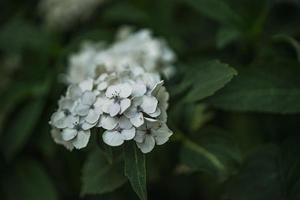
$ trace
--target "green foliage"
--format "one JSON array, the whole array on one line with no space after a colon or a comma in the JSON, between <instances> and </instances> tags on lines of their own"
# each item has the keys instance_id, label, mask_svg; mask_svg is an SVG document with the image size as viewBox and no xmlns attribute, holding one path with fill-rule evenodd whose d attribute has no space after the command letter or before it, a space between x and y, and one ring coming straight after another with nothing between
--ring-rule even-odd
<instances>
[{"instance_id":1,"label":"green foliage","mask_svg":"<svg viewBox=\"0 0 300 200\"><path fill-rule=\"evenodd\" d=\"M19 162L13 172L7 180L8 180L3 186L2 197L9 200L21 199L28 200L37 200L41 199L50 200L58 200L58 195L53 184L51 180L43 168L35 161L28 160L28 161Z\"/></svg>"},{"instance_id":2,"label":"green foliage","mask_svg":"<svg viewBox=\"0 0 300 200\"><path fill-rule=\"evenodd\" d=\"M31 133L38 118L39 118L43 108L44 103L43 100L38 100L36 101L32 101L31 103L20 109L18 113L17 112L15 117L14 115L14 120L11 124L11 127L6 127L7 129L4 136L3 135L3 140L1 141L2 145L1 147L3 151L5 156L7 159L11 159L16 153L18 151L26 144L26 141L29 137Z\"/></svg>"},{"instance_id":3,"label":"green foliage","mask_svg":"<svg viewBox=\"0 0 300 200\"><path fill-rule=\"evenodd\" d=\"M85 200L102 199L106 200L133 199L171 199L175 200L190 199L217 200L300 200L300 157L299 138L300 126L299 122L300 106L300 52L299 37L300 5L298 1L254 0L243 1L235 0L126 0L122 1L108 0L87 17L79 20L67 30L47 29L43 18L45 13L38 12L38 1L1 0L0 5L0 178L1 200L36 199L55 200L60 199ZM101 142L101 133L93 133L87 149L70 152L53 142L50 133L49 118L57 107L57 102L66 86L62 82L62 74L66 72L69 56L77 51L84 41L103 42L110 45L119 27L129 25L135 30L149 28L155 37L162 39L173 49L177 58L175 76L164 81L170 96L168 115L168 125L174 133L167 143L157 147L149 154L142 154L135 144L126 141L122 148L109 147Z\"/></svg>"},{"instance_id":4,"label":"green foliage","mask_svg":"<svg viewBox=\"0 0 300 200\"><path fill-rule=\"evenodd\" d=\"M225 64L223 64L218 61L209 61L207 62L197 64L197 67L192 69L188 71L185 77L184 77L182 85L180 86L180 90L186 91L187 89L191 88L186 95L184 99L188 102L198 101L206 97L213 95L216 91L220 89L234 77L237 73L234 69Z\"/></svg>"},{"instance_id":5,"label":"green foliage","mask_svg":"<svg viewBox=\"0 0 300 200\"><path fill-rule=\"evenodd\" d=\"M103 152L97 149L91 152L83 168L82 177L82 192L81 190L82 195L91 194L101 194L113 191L123 185L126 181L126 179L122 172L123 166L120 158L111 162L111 164Z\"/></svg>"},{"instance_id":6,"label":"green foliage","mask_svg":"<svg viewBox=\"0 0 300 200\"><path fill-rule=\"evenodd\" d=\"M274 63L271 67L267 66L262 67L256 66L239 70L239 76L234 80L223 90L215 96L211 98L209 102L214 105L227 110L248 111L270 112L275 113L299 113L300 109L299 103L300 97L300 83L297 77L300 70L299 66L292 62L285 62Z\"/></svg>"},{"instance_id":7,"label":"green foliage","mask_svg":"<svg viewBox=\"0 0 300 200\"><path fill-rule=\"evenodd\" d=\"M130 182L133 189L139 197L142 200L147 200L146 178L146 176L145 155L137 148L136 144L132 143L129 143L124 149L125 172L125 176L127 177Z\"/></svg>"},{"instance_id":8,"label":"green foliage","mask_svg":"<svg viewBox=\"0 0 300 200\"><path fill-rule=\"evenodd\" d=\"M299 143L299 138L290 138L280 146L276 145L267 145L261 148L248 158L241 170L240 174L235 177L229 182L226 195L227 199L238 200L255 200L272 199L276 200L285 199L295 200L300 198L299 186L299 180L300 176L299 171L300 163L298 157L300 152Z\"/></svg>"},{"instance_id":9,"label":"green foliage","mask_svg":"<svg viewBox=\"0 0 300 200\"><path fill-rule=\"evenodd\" d=\"M192 140L185 138L183 140L183 146L180 155L181 161L189 167L194 171L199 171L208 173L216 177L221 181L223 181L230 176L231 173L236 173L237 166L241 163L242 159L241 153L238 147L226 132L221 131L217 129L210 129L199 132L200 136Z\"/></svg>"},{"instance_id":10,"label":"green foliage","mask_svg":"<svg viewBox=\"0 0 300 200\"><path fill-rule=\"evenodd\" d=\"M233 26L238 26L241 24L242 20L240 16L227 4L225 0L186 0L186 2L192 6L198 11L202 13L204 15L223 24Z\"/></svg>"},{"instance_id":11,"label":"green foliage","mask_svg":"<svg viewBox=\"0 0 300 200\"><path fill-rule=\"evenodd\" d=\"M285 42L291 45L294 49L295 50L298 61L300 62L300 45L298 41L291 37L287 35L276 35L273 37L275 41L280 41Z\"/></svg>"},{"instance_id":12,"label":"green foliage","mask_svg":"<svg viewBox=\"0 0 300 200\"><path fill-rule=\"evenodd\" d=\"M21 19L16 18L6 23L3 27L0 32L0 49L12 53L20 53L23 51L30 49L34 49L38 52L43 52L48 51L51 44L50 38L46 32L44 32L37 27Z\"/></svg>"}]
</instances>

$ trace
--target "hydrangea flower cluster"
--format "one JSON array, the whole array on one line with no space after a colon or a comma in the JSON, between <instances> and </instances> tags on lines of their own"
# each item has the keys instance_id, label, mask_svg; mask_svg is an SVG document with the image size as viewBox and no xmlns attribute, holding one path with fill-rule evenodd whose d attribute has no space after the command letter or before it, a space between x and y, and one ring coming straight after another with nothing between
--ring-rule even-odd
<instances>
[{"instance_id":1,"label":"hydrangea flower cluster","mask_svg":"<svg viewBox=\"0 0 300 200\"><path fill-rule=\"evenodd\" d=\"M105 50L101 44L87 45L81 53L71 57L71 63L68 74L69 86L65 94L59 101L57 110L51 117L50 123L53 128L51 133L56 143L61 144L72 151L73 148L80 149L86 147L92 134L101 134L100 129L104 130L102 136L104 143L111 146L121 146L125 141L134 140L140 150L144 153L148 153L157 145L161 145L167 142L172 133L166 124L167 120L167 112L169 95L160 76L165 69L171 67L170 62L174 57L172 52L163 44L151 38L148 31L142 31L129 36L122 33L123 39ZM142 43L148 40L149 44ZM152 50L150 44L155 46ZM167 66L159 65L163 63ZM97 130L92 133L92 129Z\"/></svg>"},{"instance_id":2,"label":"hydrangea flower cluster","mask_svg":"<svg viewBox=\"0 0 300 200\"><path fill-rule=\"evenodd\" d=\"M69 70L66 78L68 83L77 83L89 77L96 78L103 72L103 66L105 66L106 71L112 72L117 71L132 70L133 68L142 67L147 72L158 73L162 74L167 78L171 77L175 72L173 64L176 58L174 53L167 45L163 39L158 39L153 37L150 30L144 29L133 33L129 27L120 28L116 42L104 49L104 43L84 43L81 51L71 56L69 60Z\"/></svg>"}]
</instances>

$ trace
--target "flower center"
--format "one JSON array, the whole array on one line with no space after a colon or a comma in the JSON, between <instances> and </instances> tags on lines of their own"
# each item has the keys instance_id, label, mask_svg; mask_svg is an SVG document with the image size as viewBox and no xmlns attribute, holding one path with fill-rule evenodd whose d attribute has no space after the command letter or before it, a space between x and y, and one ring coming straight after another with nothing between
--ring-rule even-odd
<instances>
[{"instance_id":1,"label":"flower center","mask_svg":"<svg viewBox=\"0 0 300 200\"><path fill-rule=\"evenodd\" d=\"M113 98L118 98L119 96L119 92L118 91L114 91L112 94Z\"/></svg>"},{"instance_id":2,"label":"flower center","mask_svg":"<svg viewBox=\"0 0 300 200\"><path fill-rule=\"evenodd\" d=\"M142 112L143 111L141 107L142 106L137 106L137 112Z\"/></svg>"},{"instance_id":3,"label":"flower center","mask_svg":"<svg viewBox=\"0 0 300 200\"><path fill-rule=\"evenodd\" d=\"M68 116L72 113L68 110L66 109L63 111L65 116Z\"/></svg>"},{"instance_id":4,"label":"flower center","mask_svg":"<svg viewBox=\"0 0 300 200\"><path fill-rule=\"evenodd\" d=\"M121 100L118 96L114 96L113 99L114 99L114 103L116 103L120 104Z\"/></svg>"},{"instance_id":5,"label":"flower center","mask_svg":"<svg viewBox=\"0 0 300 200\"><path fill-rule=\"evenodd\" d=\"M82 130L82 128L81 124L75 124L74 129L78 131Z\"/></svg>"},{"instance_id":6,"label":"flower center","mask_svg":"<svg viewBox=\"0 0 300 200\"><path fill-rule=\"evenodd\" d=\"M146 129L145 134L150 135L151 135L151 130L150 129Z\"/></svg>"}]
</instances>

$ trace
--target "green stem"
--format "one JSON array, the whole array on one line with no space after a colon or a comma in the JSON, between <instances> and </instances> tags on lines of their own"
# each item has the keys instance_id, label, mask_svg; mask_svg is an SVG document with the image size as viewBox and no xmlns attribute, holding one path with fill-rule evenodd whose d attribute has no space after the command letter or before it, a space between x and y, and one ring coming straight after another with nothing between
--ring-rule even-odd
<instances>
[{"instance_id":1,"label":"green stem","mask_svg":"<svg viewBox=\"0 0 300 200\"><path fill-rule=\"evenodd\" d=\"M200 145L194 142L188 138L183 134L179 131L174 134L173 141L178 141L183 143L186 147L195 152L203 156L209 160L219 171L225 172L226 170L225 166L223 164L218 158L218 157L213 154L206 149Z\"/></svg>"}]
</instances>

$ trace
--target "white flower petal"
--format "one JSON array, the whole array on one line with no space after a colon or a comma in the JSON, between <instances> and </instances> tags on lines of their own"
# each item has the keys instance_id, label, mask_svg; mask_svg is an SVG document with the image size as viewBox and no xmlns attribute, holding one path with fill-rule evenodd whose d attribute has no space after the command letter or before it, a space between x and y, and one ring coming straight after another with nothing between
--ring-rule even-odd
<instances>
[{"instance_id":1,"label":"white flower petal","mask_svg":"<svg viewBox=\"0 0 300 200\"><path fill-rule=\"evenodd\" d=\"M109 109L109 113L111 117L114 117L115 116L120 112L121 108L119 104L118 103L114 103L110 105Z\"/></svg>"},{"instance_id":2,"label":"white flower petal","mask_svg":"<svg viewBox=\"0 0 300 200\"><path fill-rule=\"evenodd\" d=\"M106 91L105 95L109 98L113 98L114 97L119 96L120 92L121 89L120 89L118 85L111 85L113 86L109 86Z\"/></svg>"},{"instance_id":3,"label":"white flower petal","mask_svg":"<svg viewBox=\"0 0 300 200\"><path fill-rule=\"evenodd\" d=\"M98 113L96 109L90 109L88 114L85 118L85 119L88 123L93 124L97 122L98 121L101 114L102 113L98 111Z\"/></svg>"},{"instance_id":4,"label":"white flower petal","mask_svg":"<svg viewBox=\"0 0 300 200\"><path fill-rule=\"evenodd\" d=\"M108 86L108 83L106 82L102 82L97 85L97 89L101 91L105 90Z\"/></svg>"},{"instance_id":5,"label":"white flower petal","mask_svg":"<svg viewBox=\"0 0 300 200\"><path fill-rule=\"evenodd\" d=\"M119 118L119 128L124 129L130 129L132 126L132 124L129 119L124 116L123 116Z\"/></svg>"},{"instance_id":6,"label":"white flower petal","mask_svg":"<svg viewBox=\"0 0 300 200\"><path fill-rule=\"evenodd\" d=\"M154 139L151 135L147 135L146 133L143 143L138 143L138 142L136 143L138 147L143 153L147 153L151 152L155 145L155 141Z\"/></svg>"},{"instance_id":7,"label":"white flower petal","mask_svg":"<svg viewBox=\"0 0 300 200\"><path fill-rule=\"evenodd\" d=\"M84 92L81 98L81 103L85 105L90 105L90 106L94 104L96 100L96 96L93 92L89 91L85 91L87 92Z\"/></svg>"},{"instance_id":8,"label":"white flower petal","mask_svg":"<svg viewBox=\"0 0 300 200\"><path fill-rule=\"evenodd\" d=\"M146 85L145 85L141 83L137 83L133 85L132 90L132 96L137 97L143 96L146 92L147 90Z\"/></svg>"},{"instance_id":9,"label":"white flower petal","mask_svg":"<svg viewBox=\"0 0 300 200\"><path fill-rule=\"evenodd\" d=\"M62 132L61 135L62 133L62 138L64 141L68 141L73 139L77 134L77 131L75 129L67 128L65 130L64 128Z\"/></svg>"},{"instance_id":10,"label":"white flower petal","mask_svg":"<svg viewBox=\"0 0 300 200\"><path fill-rule=\"evenodd\" d=\"M153 127L153 123L157 123L157 128L159 125L159 121L156 119L151 118L147 117L144 117L144 118L147 122L147 126L149 127Z\"/></svg>"},{"instance_id":11,"label":"white flower petal","mask_svg":"<svg viewBox=\"0 0 300 200\"><path fill-rule=\"evenodd\" d=\"M76 114L80 115L81 116L86 116L88 113L90 109L90 106L89 105L79 104L75 109Z\"/></svg>"},{"instance_id":12,"label":"white flower petal","mask_svg":"<svg viewBox=\"0 0 300 200\"><path fill-rule=\"evenodd\" d=\"M136 129L134 128L130 128L132 129L125 129L121 131L121 135L123 136L124 140L131 140L135 137Z\"/></svg>"},{"instance_id":13,"label":"white flower petal","mask_svg":"<svg viewBox=\"0 0 300 200\"><path fill-rule=\"evenodd\" d=\"M159 120L165 123L167 122L167 112L164 110L162 110L160 116L159 115Z\"/></svg>"},{"instance_id":14,"label":"white flower petal","mask_svg":"<svg viewBox=\"0 0 300 200\"><path fill-rule=\"evenodd\" d=\"M62 138L61 131L59 129L55 129L55 128L51 130L51 135L54 140L55 143L63 145L64 147L71 151L72 151L74 147L71 141L64 141Z\"/></svg>"},{"instance_id":15,"label":"white flower petal","mask_svg":"<svg viewBox=\"0 0 300 200\"><path fill-rule=\"evenodd\" d=\"M155 130L152 131L153 134L157 145L161 145L168 141L169 138L173 133L167 126L166 124L162 124L162 125L159 129Z\"/></svg>"},{"instance_id":16,"label":"white flower petal","mask_svg":"<svg viewBox=\"0 0 300 200\"><path fill-rule=\"evenodd\" d=\"M120 103L121 111L120 112L121 114L129 108L131 104L131 101L130 100L126 98L127 99L122 99Z\"/></svg>"},{"instance_id":17,"label":"white flower petal","mask_svg":"<svg viewBox=\"0 0 300 200\"><path fill-rule=\"evenodd\" d=\"M118 122L117 118L110 117L109 115L102 115L100 119L99 126L105 128L103 129L111 130L115 128L117 126Z\"/></svg>"},{"instance_id":18,"label":"white flower petal","mask_svg":"<svg viewBox=\"0 0 300 200\"><path fill-rule=\"evenodd\" d=\"M87 130L88 130L97 125L97 122L96 122L92 124L87 122L83 122L82 124L81 122L81 128L86 131Z\"/></svg>"},{"instance_id":19,"label":"white flower petal","mask_svg":"<svg viewBox=\"0 0 300 200\"><path fill-rule=\"evenodd\" d=\"M158 93L161 87L163 86L164 82L163 80L161 81L156 84L155 85L151 92L151 95L156 96Z\"/></svg>"},{"instance_id":20,"label":"white flower petal","mask_svg":"<svg viewBox=\"0 0 300 200\"><path fill-rule=\"evenodd\" d=\"M126 98L130 96L132 92L132 87L127 83L123 83L125 84L120 84L120 90L119 97L124 98Z\"/></svg>"},{"instance_id":21,"label":"white flower petal","mask_svg":"<svg viewBox=\"0 0 300 200\"><path fill-rule=\"evenodd\" d=\"M104 73L102 74L97 78L95 82L98 83L103 82L106 78L107 80L108 74Z\"/></svg>"},{"instance_id":22,"label":"white flower petal","mask_svg":"<svg viewBox=\"0 0 300 200\"><path fill-rule=\"evenodd\" d=\"M73 128L74 124L75 124L79 122L79 118L77 115L76 117L72 115L68 115L67 117L66 115L65 121L64 119L66 126L66 127L71 128Z\"/></svg>"},{"instance_id":23,"label":"white flower petal","mask_svg":"<svg viewBox=\"0 0 300 200\"><path fill-rule=\"evenodd\" d=\"M102 138L104 142L105 143L111 146L119 146L123 144L124 142L123 136L117 131L105 131L102 136Z\"/></svg>"},{"instance_id":24,"label":"white flower petal","mask_svg":"<svg viewBox=\"0 0 300 200\"><path fill-rule=\"evenodd\" d=\"M160 108L157 107L156 111L153 113L148 113L149 116L154 117L158 117L161 113L161 112Z\"/></svg>"},{"instance_id":25,"label":"white flower petal","mask_svg":"<svg viewBox=\"0 0 300 200\"><path fill-rule=\"evenodd\" d=\"M112 99L109 99L105 97L99 97L94 104L95 107L99 107L101 108L103 112L108 113L109 113L109 109L110 105L114 102L113 101Z\"/></svg>"},{"instance_id":26,"label":"white flower petal","mask_svg":"<svg viewBox=\"0 0 300 200\"><path fill-rule=\"evenodd\" d=\"M64 98L59 101L59 105L60 109L64 110L68 110L68 111L72 112L73 109L75 104L74 100Z\"/></svg>"},{"instance_id":27,"label":"white flower petal","mask_svg":"<svg viewBox=\"0 0 300 200\"><path fill-rule=\"evenodd\" d=\"M62 128L66 128L67 126L65 118L65 115L63 111L58 111L54 113L53 113L51 117L51 122L50 120L51 125L55 126L55 127L60 129Z\"/></svg>"},{"instance_id":28,"label":"white flower petal","mask_svg":"<svg viewBox=\"0 0 300 200\"><path fill-rule=\"evenodd\" d=\"M91 91L93 88L93 79L89 78L90 79L85 80L80 83L79 82L79 87L80 87L82 91Z\"/></svg>"},{"instance_id":29,"label":"white flower petal","mask_svg":"<svg viewBox=\"0 0 300 200\"><path fill-rule=\"evenodd\" d=\"M82 92L81 88L76 85L70 85L72 86L68 86L70 87L68 88L66 96L74 100L79 98L81 96Z\"/></svg>"},{"instance_id":30,"label":"white flower petal","mask_svg":"<svg viewBox=\"0 0 300 200\"><path fill-rule=\"evenodd\" d=\"M135 135L134 140L139 143L143 143L145 139L146 133L146 131L142 130L137 130Z\"/></svg>"},{"instance_id":31,"label":"white flower petal","mask_svg":"<svg viewBox=\"0 0 300 200\"><path fill-rule=\"evenodd\" d=\"M89 141L90 135L90 131L79 131L76 138L74 139L72 143L73 143L74 147L77 149L81 149L87 146L87 145Z\"/></svg>"},{"instance_id":32,"label":"white flower petal","mask_svg":"<svg viewBox=\"0 0 300 200\"><path fill-rule=\"evenodd\" d=\"M144 118L142 113L140 111L139 113L135 113L137 114L135 115L131 118L130 117L130 122L136 127L140 127L143 123L144 125Z\"/></svg>"},{"instance_id":33,"label":"white flower petal","mask_svg":"<svg viewBox=\"0 0 300 200\"><path fill-rule=\"evenodd\" d=\"M157 107L158 101L155 97L149 96L145 96L141 97L143 98L143 103L142 101L141 108L142 108L144 112L149 113L153 113L155 112Z\"/></svg>"}]
</instances>

